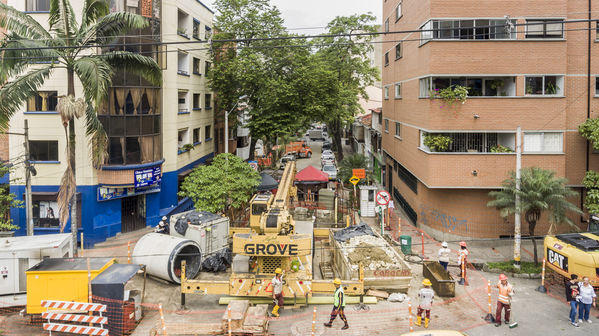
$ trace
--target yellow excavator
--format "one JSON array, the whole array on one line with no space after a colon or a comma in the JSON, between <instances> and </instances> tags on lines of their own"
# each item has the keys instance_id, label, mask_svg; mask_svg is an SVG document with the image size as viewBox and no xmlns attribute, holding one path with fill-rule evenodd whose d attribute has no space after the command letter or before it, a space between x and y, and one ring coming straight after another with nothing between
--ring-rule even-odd
<instances>
[{"instance_id":1,"label":"yellow excavator","mask_svg":"<svg viewBox=\"0 0 599 336\"><path fill-rule=\"evenodd\" d=\"M253 197L250 207L250 228L231 228L233 243L232 253L243 256L241 271L234 266L229 280L217 281L187 279L185 275L185 264L182 265L181 288L181 305L185 306L185 294L216 294L247 297L272 297L271 281L277 268L282 268L284 275L283 295L287 298L293 297L296 305L298 298L305 297L305 302L308 302L313 293L332 293L336 289L330 280L312 280L312 234L296 233L295 223L289 211L288 205L290 196L295 195L296 191L293 184L296 170L294 160L286 164L276 195L261 195ZM363 272L361 268L359 280L342 281L347 295L364 295ZM259 216L259 220L252 220L252 216Z\"/></svg>"},{"instance_id":2,"label":"yellow excavator","mask_svg":"<svg viewBox=\"0 0 599 336\"><path fill-rule=\"evenodd\" d=\"M599 233L576 233L560 234L553 236L546 236L544 240L545 254L545 259L549 268L559 275L562 281L571 278L571 274L577 274L580 280L583 276L588 276L591 283L594 287L599 287Z\"/></svg>"}]
</instances>

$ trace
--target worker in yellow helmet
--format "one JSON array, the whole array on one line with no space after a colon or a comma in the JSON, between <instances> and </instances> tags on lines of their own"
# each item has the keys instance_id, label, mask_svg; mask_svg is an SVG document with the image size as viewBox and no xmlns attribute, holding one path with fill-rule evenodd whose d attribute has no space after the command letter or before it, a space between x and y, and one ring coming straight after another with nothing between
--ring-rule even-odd
<instances>
[{"instance_id":1,"label":"worker in yellow helmet","mask_svg":"<svg viewBox=\"0 0 599 336\"><path fill-rule=\"evenodd\" d=\"M430 313L434 297L434 292L432 288L431 289L432 284L429 279L425 278L422 282L423 288L418 292L418 296L420 300L419 305L417 311L417 320L415 324L420 327L423 315L425 315L425 322L424 327L428 329L430 318Z\"/></svg>"},{"instance_id":2,"label":"worker in yellow helmet","mask_svg":"<svg viewBox=\"0 0 599 336\"><path fill-rule=\"evenodd\" d=\"M275 271L275 277L271 280L272 288L272 295L274 306L272 311L272 315L276 317L280 317L278 311L284 306L283 290L282 269L278 267Z\"/></svg>"},{"instance_id":3,"label":"worker in yellow helmet","mask_svg":"<svg viewBox=\"0 0 599 336\"><path fill-rule=\"evenodd\" d=\"M340 328L344 330L349 328L348 322L344 313L345 304L345 300L343 288L341 285L341 280L337 277L333 282L336 288L334 295L334 306L330 316L330 320L328 323L324 323L325 326L330 328L337 315L339 315L341 319L344 323L344 327Z\"/></svg>"}]
</instances>

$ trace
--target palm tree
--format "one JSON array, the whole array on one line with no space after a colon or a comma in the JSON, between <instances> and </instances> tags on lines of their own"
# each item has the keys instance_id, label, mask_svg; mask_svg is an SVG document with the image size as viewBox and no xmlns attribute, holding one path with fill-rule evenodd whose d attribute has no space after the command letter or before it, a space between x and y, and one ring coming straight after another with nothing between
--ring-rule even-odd
<instances>
[{"instance_id":1,"label":"palm tree","mask_svg":"<svg viewBox=\"0 0 599 336\"><path fill-rule=\"evenodd\" d=\"M488 202L486 206L498 208L502 217L506 217L517 212L524 213L526 222L528 223L529 231L534 247L534 261L538 264L537 246L534 234L536 225L543 211L549 211L550 221L551 225L549 229L549 235L553 230L553 225L561 223L565 223L577 230L579 228L565 215L570 211L578 214L582 214L581 210L566 199L578 194L570 188L566 187L567 179L556 177L555 172L536 167L529 167L521 170L520 191L516 187L516 179L515 172L510 172L510 178L505 180L500 191L493 191L488 194L496 199ZM517 210L515 202L516 195L520 196L520 204Z\"/></svg>"},{"instance_id":2,"label":"palm tree","mask_svg":"<svg viewBox=\"0 0 599 336\"><path fill-rule=\"evenodd\" d=\"M144 17L127 12L109 13L109 0L85 0L80 23L76 20L74 12L69 0L50 0L48 31L31 16L4 4L0 4L0 28L6 29L7 35L1 45L0 64L0 84L4 84L0 91L0 127L6 128L10 119L28 98L34 95L49 77L58 71L67 71L67 96L60 97L57 108L61 117L67 140L67 167L61 181L58 198L60 226L62 232L69 217L69 207L71 212L71 231L73 235L73 245L76 250L77 236L77 211L74 196L76 192L75 147L75 118L85 117L86 134L89 138L93 165L97 168L103 164L106 154L107 136L96 114L108 95L108 91L115 71L123 70L140 75L155 85L161 85L161 69L153 58L125 51L114 51L97 54L96 49L133 30L146 27L149 23ZM75 75L82 84L84 98L75 99Z\"/></svg>"},{"instance_id":3,"label":"palm tree","mask_svg":"<svg viewBox=\"0 0 599 336\"><path fill-rule=\"evenodd\" d=\"M339 169L338 176L340 181L347 184L349 180L353 175L353 169L366 169L366 173L367 179L371 179L370 173L367 169L368 163L366 156L356 153L343 158L339 163Z\"/></svg>"}]
</instances>

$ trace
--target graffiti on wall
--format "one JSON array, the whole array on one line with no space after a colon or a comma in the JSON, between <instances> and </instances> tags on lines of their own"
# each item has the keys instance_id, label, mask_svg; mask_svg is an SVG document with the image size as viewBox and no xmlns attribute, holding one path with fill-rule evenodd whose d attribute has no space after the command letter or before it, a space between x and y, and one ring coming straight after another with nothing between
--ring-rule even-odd
<instances>
[{"instance_id":1,"label":"graffiti on wall","mask_svg":"<svg viewBox=\"0 0 599 336\"><path fill-rule=\"evenodd\" d=\"M465 219L460 219L454 216L449 215L442 212L436 209L429 207L425 205L421 205L420 218L422 224L430 226L434 226L441 227L449 232L460 232L464 233L468 232L468 221Z\"/></svg>"}]
</instances>

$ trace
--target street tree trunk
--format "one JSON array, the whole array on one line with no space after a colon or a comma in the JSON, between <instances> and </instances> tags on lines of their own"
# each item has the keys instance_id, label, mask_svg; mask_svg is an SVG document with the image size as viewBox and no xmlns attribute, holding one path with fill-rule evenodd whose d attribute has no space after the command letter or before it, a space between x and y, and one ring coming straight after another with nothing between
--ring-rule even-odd
<instances>
[{"instance_id":1,"label":"street tree trunk","mask_svg":"<svg viewBox=\"0 0 599 336\"><path fill-rule=\"evenodd\" d=\"M249 156L249 160L254 160L255 158L255 149L257 141L256 137L251 137L250 143Z\"/></svg>"},{"instance_id":2,"label":"street tree trunk","mask_svg":"<svg viewBox=\"0 0 599 336\"><path fill-rule=\"evenodd\" d=\"M333 137L333 142L335 149L337 152L337 161L340 162L344 158L343 154L342 137L342 133L341 122L338 118L332 122L331 125L331 130Z\"/></svg>"},{"instance_id":3,"label":"street tree trunk","mask_svg":"<svg viewBox=\"0 0 599 336\"><path fill-rule=\"evenodd\" d=\"M75 183L74 189L75 191L70 201L71 207L71 229L73 249L73 256L77 255L77 234L78 230L77 205L77 192L76 169L76 163L75 150L76 146L75 133L75 119L73 116L69 122L69 156L68 160L70 161L73 176ZM67 94L70 95L75 96L74 81L74 74L73 70L68 70L68 90Z\"/></svg>"},{"instance_id":4,"label":"street tree trunk","mask_svg":"<svg viewBox=\"0 0 599 336\"><path fill-rule=\"evenodd\" d=\"M538 264L537 245L536 240L534 234L535 229L536 225L536 221L531 221L533 222L529 222L529 234L531 237L534 249L534 260L535 264Z\"/></svg>"}]
</instances>

